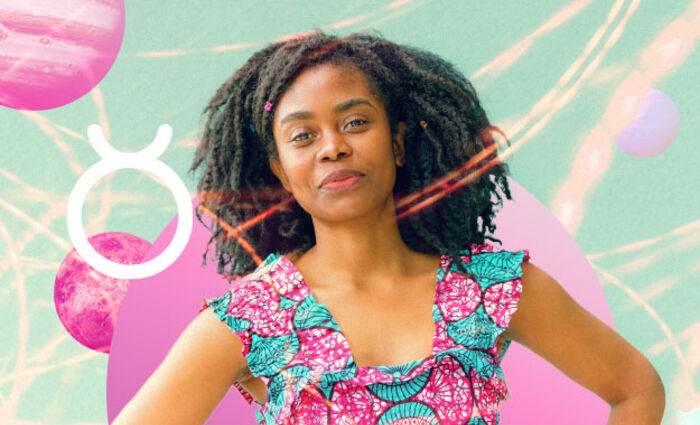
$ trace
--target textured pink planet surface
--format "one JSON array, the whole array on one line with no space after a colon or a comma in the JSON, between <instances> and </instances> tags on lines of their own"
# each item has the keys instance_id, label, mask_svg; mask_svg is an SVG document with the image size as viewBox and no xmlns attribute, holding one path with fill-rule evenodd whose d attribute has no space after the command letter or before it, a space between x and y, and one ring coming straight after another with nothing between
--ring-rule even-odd
<instances>
[{"instance_id":1,"label":"textured pink planet surface","mask_svg":"<svg viewBox=\"0 0 700 425\"><path fill-rule=\"evenodd\" d=\"M184 329L197 316L203 297L220 297L228 288L228 283L217 274L213 260L202 267L202 257L210 232L201 225L195 225L187 247L175 263L158 275L132 282L120 310L109 359L107 378L107 410L110 423L159 365ZM514 181L509 179L514 202L506 202L497 217L497 237L503 241L502 248L512 250L529 249L532 261L555 278L576 301L606 324L614 328L612 315L601 286L586 257L568 232L543 204ZM578 385L553 366L523 346L513 342L503 362L503 369L513 399L501 404L501 424L556 424L587 425L605 423L611 408L593 393ZM255 403L248 405L233 386L206 422L210 425L241 424L255 424L254 412L258 407ZM155 241L146 258L156 256L169 243L175 231L177 220L173 219Z\"/></svg>"},{"instance_id":2,"label":"textured pink planet surface","mask_svg":"<svg viewBox=\"0 0 700 425\"><path fill-rule=\"evenodd\" d=\"M671 146L679 131L679 113L673 101L662 91L655 89L651 89L646 94L633 121L616 137L616 142L619 147L628 154L640 157L651 157L659 155Z\"/></svg>"},{"instance_id":3,"label":"textured pink planet surface","mask_svg":"<svg viewBox=\"0 0 700 425\"><path fill-rule=\"evenodd\" d=\"M41 110L59 107L74 101L90 91L100 82L112 66L118 54L124 36L125 12L123 0L0 0L0 104L11 108L23 110Z\"/></svg>"},{"instance_id":4,"label":"textured pink planet surface","mask_svg":"<svg viewBox=\"0 0 700 425\"><path fill-rule=\"evenodd\" d=\"M59 266L55 281L54 292L54 302L59 319L68 332L79 342L88 348L105 353L109 353L118 310L129 286L129 280L112 278L95 270L85 262L75 249L72 249ZM108 259L121 264L140 264L152 244L129 233L109 232L93 236L87 239L97 252Z\"/></svg>"}]
</instances>

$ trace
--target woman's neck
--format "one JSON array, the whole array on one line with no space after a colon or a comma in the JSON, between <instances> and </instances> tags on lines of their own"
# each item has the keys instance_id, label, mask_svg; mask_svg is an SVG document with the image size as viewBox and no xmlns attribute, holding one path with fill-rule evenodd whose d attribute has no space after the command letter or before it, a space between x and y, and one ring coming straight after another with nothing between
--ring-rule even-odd
<instances>
[{"instance_id":1,"label":"woman's neck","mask_svg":"<svg viewBox=\"0 0 700 425\"><path fill-rule=\"evenodd\" d=\"M333 281L334 285L345 284L356 287L361 287L370 282L385 281L395 281L402 276L414 273L417 259L425 256L410 250L401 237L394 213L384 218L375 218L343 224L314 222L316 245L303 254L290 258L304 274L303 269L307 269L307 274L325 275L333 278L325 281Z\"/></svg>"}]
</instances>

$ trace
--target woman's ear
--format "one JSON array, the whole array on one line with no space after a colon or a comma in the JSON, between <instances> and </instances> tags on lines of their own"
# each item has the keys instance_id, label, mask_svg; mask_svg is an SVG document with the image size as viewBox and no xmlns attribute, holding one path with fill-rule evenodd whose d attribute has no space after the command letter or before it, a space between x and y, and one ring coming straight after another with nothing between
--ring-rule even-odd
<instances>
[{"instance_id":1,"label":"woman's ear","mask_svg":"<svg viewBox=\"0 0 700 425\"><path fill-rule=\"evenodd\" d=\"M275 158L269 158L269 164L270 168L273 173L280 181L286 191L291 192L285 175L279 160Z\"/></svg>"},{"instance_id":2,"label":"woman's ear","mask_svg":"<svg viewBox=\"0 0 700 425\"><path fill-rule=\"evenodd\" d=\"M397 166L403 166L405 162L404 136L406 129L406 124L403 120L398 123L398 131L393 137L392 145L394 153L395 160Z\"/></svg>"}]
</instances>

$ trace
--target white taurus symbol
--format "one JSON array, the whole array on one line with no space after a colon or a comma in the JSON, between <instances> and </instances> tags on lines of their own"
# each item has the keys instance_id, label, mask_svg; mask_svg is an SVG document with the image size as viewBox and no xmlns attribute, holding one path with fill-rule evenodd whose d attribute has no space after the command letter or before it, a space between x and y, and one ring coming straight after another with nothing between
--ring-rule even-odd
<instances>
[{"instance_id":1,"label":"white taurus symbol","mask_svg":"<svg viewBox=\"0 0 700 425\"><path fill-rule=\"evenodd\" d=\"M187 189L182 181L174 171L157 159L166 149L172 137L172 129L167 123L160 126L153 142L143 150L133 153L117 151L108 143L99 125L93 124L88 127L88 137L91 144L102 160L92 165L78 180L70 194L67 207L67 223L70 238L77 251L88 264L101 273L112 277L124 279L138 279L155 275L173 263L183 251L189 239L193 225L193 215L190 196ZM178 210L178 224L173 240L163 252L156 257L144 263L132 265L125 265L108 260L97 252L87 240L82 224L82 208L88 192L101 178L115 170L130 168L148 171L162 180L174 196Z\"/></svg>"}]
</instances>

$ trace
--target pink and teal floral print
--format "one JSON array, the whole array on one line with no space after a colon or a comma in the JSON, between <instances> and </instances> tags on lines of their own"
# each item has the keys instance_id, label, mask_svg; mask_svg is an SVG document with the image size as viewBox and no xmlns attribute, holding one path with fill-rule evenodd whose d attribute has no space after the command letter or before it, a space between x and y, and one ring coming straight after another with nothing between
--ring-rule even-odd
<instances>
[{"instance_id":1,"label":"pink and teal floral print","mask_svg":"<svg viewBox=\"0 0 700 425\"><path fill-rule=\"evenodd\" d=\"M362 367L355 363L348 341L328 309L315 299L300 273L286 256L276 253L270 254L254 272L233 283L231 289L217 298L203 300L202 310L209 307L240 338L251 374L262 379L268 388L267 399L256 412L257 424L335 424L362 425L438 424L497 425L499 421L499 402L511 398L500 363L511 341L506 339L499 352L496 339L507 328L522 292L522 262L529 260L529 251L494 251L492 243L471 244L456 260L464 263L467 273L460 272L449 256L442 255L438 272L432 313L435 329L431 356L400 365ZM250 404L252 396L236 383L237 388Z\"/></svg>"}]
</instances>

